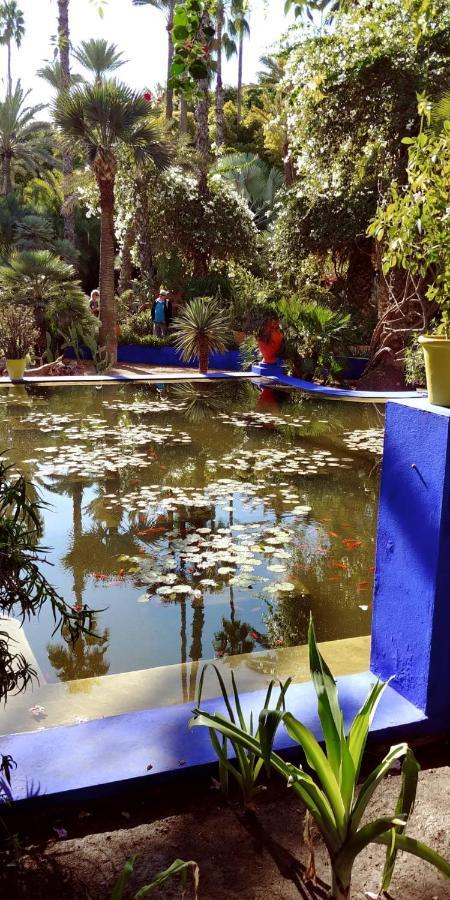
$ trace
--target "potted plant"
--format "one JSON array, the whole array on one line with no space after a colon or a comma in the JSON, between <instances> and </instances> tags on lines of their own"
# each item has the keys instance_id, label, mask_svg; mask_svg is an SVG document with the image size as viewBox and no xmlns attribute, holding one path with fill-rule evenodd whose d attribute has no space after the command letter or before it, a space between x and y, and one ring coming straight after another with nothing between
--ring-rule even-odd
<instances>
[{"instance_id":1,"label":"potted plant","mask_svg":"<svg viewBox=\"0 0 450 900\"><path fill-rule=\"evenodd\" d=\"M245 328L247 334L253 334L257 341L259 350L263 359L264 363L274 365L277 361L278 357L283 341L283 335L278 318L273 307L269 304L258 304L249 313L246 321Z\"/></svg>"},{"instance_id":2,"label":"potted plant","mask_svg":"<svg viewBox=\"0 0 450 900\"><path fill-rule=\"evenodd\" d=\"M11 380L19 380L23 378L26 366L28 354L32 352L39 337L38 331L35 325L35 318L32 310L22 305L7 304L0 306L0 347L6 358L7 371Z\"/></svg>"},{"instance_id":3,"label":"potted plant","mask_svg":"<svg viewBox=\"0 0 450 900\"><path fill-rule=\"evenodd\" d=\"M230 334L230 327L228 313L220 307L217 301L207 297L197 297L187 304L173 321L172 331L174 347L180 352L183 361L188 362L196 357L199 362L199 372L206 375L208 371L209 356L211 352L225 352Z\"/></svg>"}]
</instances>

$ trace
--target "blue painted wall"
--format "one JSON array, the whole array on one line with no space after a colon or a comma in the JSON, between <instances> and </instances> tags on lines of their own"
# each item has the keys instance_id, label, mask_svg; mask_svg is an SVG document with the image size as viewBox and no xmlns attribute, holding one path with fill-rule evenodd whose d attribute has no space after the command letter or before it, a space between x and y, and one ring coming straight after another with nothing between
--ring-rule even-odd
<instances>
[{"instance_id":1,"label":"blue painted wall","mask_svg":"<svg viewBox=\"0 0 450 900\"><path fill-rule=\"evenodd\" d=\"M138 345L118 345L118 361L133 364L145 364L164 367L197 368L199 363L195 359L187 363L182 361L178 352L173 347L167 346L154 347ZM231 350L224 353L211 353L208 366L213 369L225 369L231 371L238 371L242 369L239 351ZM82 359L91 359L91 354L87 348L81 348ZM67 348L64 353L67 358L75 359L75 354L72 348Z\"/></svg>"},{"instance_id":2,"label":"blue painted wall","mask_svg":"<svg viewBox=\"0 0 450 900\"><path fill-rule=\"evenodd\" d=\"M388 404L379 511L373 620L371 670L384 680L395 674L393 686L403 695L431 717L450 716L450 410L431 406L425 399Z\"/></svg>"}]
</instances>

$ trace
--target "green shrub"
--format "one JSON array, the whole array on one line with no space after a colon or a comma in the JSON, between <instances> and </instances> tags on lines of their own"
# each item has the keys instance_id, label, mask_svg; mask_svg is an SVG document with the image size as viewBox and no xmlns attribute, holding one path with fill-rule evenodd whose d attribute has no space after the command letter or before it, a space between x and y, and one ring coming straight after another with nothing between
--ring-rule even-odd
<instances>
[{"instance_id":1,"label":"green shrub","mask_svg":"<svg viewBox=\"0 0 450 900\"><path fill-rule=\"evenodd\" d=\"M424 386L426 382L425 363L423 350L415 337L411 344L405 351L405 376L406 384L413 386Z\"/></svg>"},{"instance_id":2,"label":"green shrub","mask_svg":"<svg viewBox=\"0 0 450 900\"><path fill-rule=\"evenodd\" d=\"M153 323L151 317L151 309L129 316L122 325L119 340L119 344L136 344L146 346L166 346L172 343L170 337L162 338L157 338L153 336Z\"/></svg>"}]
</instances>

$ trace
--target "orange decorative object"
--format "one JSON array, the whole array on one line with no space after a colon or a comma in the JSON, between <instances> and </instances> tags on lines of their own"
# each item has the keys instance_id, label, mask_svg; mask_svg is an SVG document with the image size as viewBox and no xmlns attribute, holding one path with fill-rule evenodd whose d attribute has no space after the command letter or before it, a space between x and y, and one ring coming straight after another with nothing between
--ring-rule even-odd
<instances>
[{"instance_id":1,"label":"orange decorative object","mask_svg":"<svg viewBox=\"0 0 450 900\"><path fill-rule=\"evenodd\" d=\"M264 327L262 335L258 340L258 346L263 358L264 363L269 364L276 364L280 349L283 342L283 334L278 321L274 319L268 320Z\"/></svg>"}]
</instances>

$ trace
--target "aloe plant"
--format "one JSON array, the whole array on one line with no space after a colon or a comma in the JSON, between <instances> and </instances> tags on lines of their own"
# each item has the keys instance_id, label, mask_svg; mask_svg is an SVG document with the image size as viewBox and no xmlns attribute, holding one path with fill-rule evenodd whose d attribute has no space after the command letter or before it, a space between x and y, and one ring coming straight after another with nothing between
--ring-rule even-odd
<instances>
[{"instance_id":1,"label":"aloe plant","mask_svg":"<svg viewBox=\"0 0 450 900\"><path fill-rule=\"evenodd\" d=\"M197 708L190 726L204 726L220 734L236 748L261 759L268 770L272 769L282 776L303 802L320 831L330 858L332 877L331 897L335 900L350 900L353 865L357 856L371 843L383 844L388 848L381 889L388 890L398 850L408 852L433 865L450 879L450 864L432 849L404 834L415 799L419 767L411 750L406 743L395 745L356 791L370 725L387 683L376 682L346 735L335 681L317 646L314 626L311 619L308 638L311 676L317 694L319 718L322 726L325 749L323 749L310 730L290 713L280 709L264 709L260 712L258 733L254 736L242 723L238 725L219 714L212 714ZM394 764L403 759L400 793L395 811L389 815L361 824L374 793ZM273 749L276 732L282 721L291 738L301 746L311 773L283 760ZM312 858L308 873L314 876L314 862Z\"/></svg>"},{"instance_id":2,"label":"aloe plant","mask_svg":"<svg viewBox=\"0 0 450 900\"><path fill-rule=\"evenodd\" d=\"M264 764L264 760L260 754L248 750L238 742L230 739L236 760L234 764L228 757L228 738L224 733L221 742L214 729L210 727L210 736L212 745L217 755L219 763L219 778L222 791L228 796L229 790L229 775L236 782L242 794L244 804L248 805L263 788L258 782L259 776ZM216 674L229 718L216 714L224 723L228 722L241 728L244 733L257 740L259 736L259 729L255 734L253 719L251 714L248 727L244 717L234 676L231 672L231 678L235 709L229 699L224 681L218 667L213 664L209 663L203 667L199 683L197 703L200 707L202 697L204 677L207 669L211 664ZM284 684L280 684L280 693L274 711L285 710L285 694L291 682L289 678ZM265 697L264 708L268 710L275 682L271 680Z\"/></svg>"}]
</instances>

